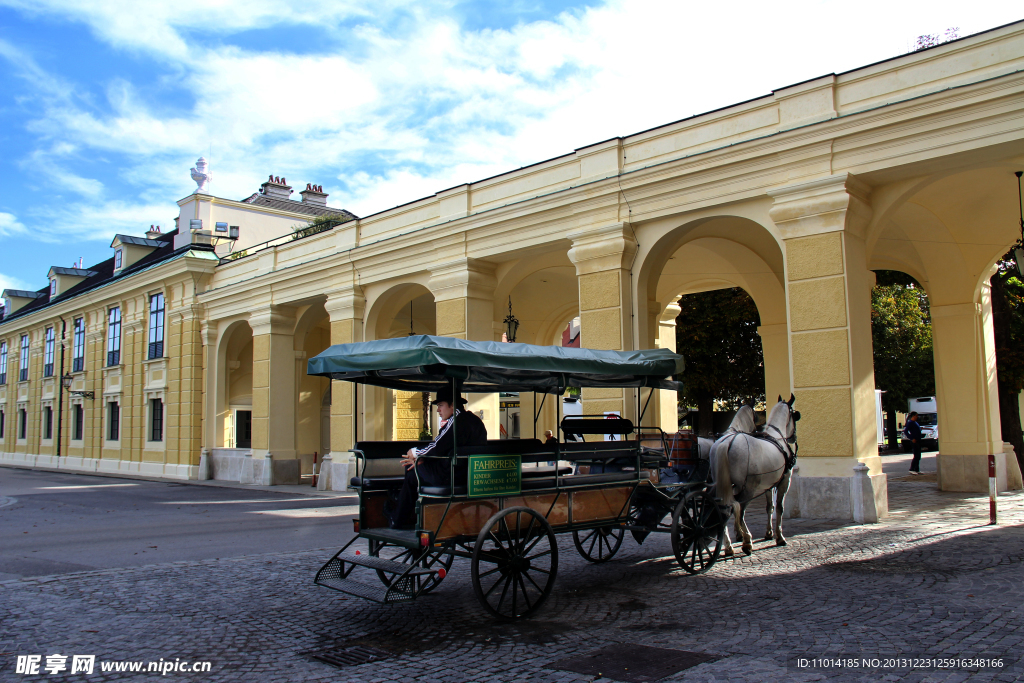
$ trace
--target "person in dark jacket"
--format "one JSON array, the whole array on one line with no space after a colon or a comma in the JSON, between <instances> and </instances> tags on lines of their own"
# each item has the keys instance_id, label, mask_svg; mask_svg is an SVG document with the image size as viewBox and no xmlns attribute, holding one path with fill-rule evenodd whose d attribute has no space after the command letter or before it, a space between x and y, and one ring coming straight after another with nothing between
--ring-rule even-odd
<instances>
[{"instance_id":1,"label":"person in dark jacket","mask_svg":"<svg viewBox=\"0 0 1024 683\"><path fill-rule=\"evenodd\" d=\"M910 439L913 450L913 459L910 468L911 474L921 474L920 467L923 433L918 421L918 414L916 411L909 414L907 423L905 427L905 435Z\"/></svg>"},{"instance_id":2,"label":"person in dark jacket","mask_svg":"<svg viewBox=\"0 0 1024 683\"><path fill-rule=\"evenodd\" d=\"M439 391L432 405L437 405L439 416L443 422L435 439L424 448L411 448L401 461L406 470L405 478L395 508L385 507L384 511L391 528L406 528L413 524L419 484L427 486L448 486L451 482L451 466L450 457L454 451L457 434L458 446L470 446L487 445L487 429L478 416L464 409L466 400L459 396L454 398L451 389L446 388ZM468 469L464 461L456 466L456 479L464 479Z\"/></svg>"}]
</instances>

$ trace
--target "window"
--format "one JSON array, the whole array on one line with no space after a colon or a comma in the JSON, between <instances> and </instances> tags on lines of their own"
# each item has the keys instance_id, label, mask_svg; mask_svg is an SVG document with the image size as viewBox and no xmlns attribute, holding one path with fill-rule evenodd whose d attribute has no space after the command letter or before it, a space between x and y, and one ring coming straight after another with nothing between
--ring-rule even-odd
<instances>
[{"instance_id":1,"label":"window","mask_svg":"<svg viewBox=\"0 0 1024 683\"><path fill-rule=\"evenodd\" d=\"M120 364L121 326L121 312L119 307L114 307L109 310L108 319L107 358L106 366L114 366Z\"/></svg>"},{"instance_id":2,"label":"window","mask_svg":"<svg viewBox=\"0 0 1024 683\"><path fill-rule=\"evenodd\" d=\"M45 406L43 409L43 440L49 440L53 438L53 410L51 406Z\"/></svg>"},{"instance_id":3,"label":"window","mask_svg":"<svg viewBox=\"0 0 1024 683\"><path fill-rule=\"evenodd\" d=\"M19 423L18 428L18 438L23 440L27 438L27 409L19 409L18 414Z\"/></svg>"},{"instance_id":4,"label":"window","mask_svg":"<svg viewBox=\"0 0 1024 683\"><path fill-rule=\"evenodd\" d=\"M29 335L21 335L20 350L19 381L28 381L29 361Z\"/></svg>"},{"instance_id":5,"label":"window","mask_svg":"<svg viewBox=\"0 0 1024 683\"><path fill-rule=\"evenodd\" d=\"M82 440L84 437L84 409L82 404L74 404L72 410L73 410L72 431L72 440Z\"/></svg>"},{"instance_id":6,"label":"window","mask_svg":"<svg viewBox=\"0 0 1024 683\"><path fill-rule=\"evenodd\" d=\"M116 270L122 268L123 258L123 250L119 248L115 250L114 259L114 269Z\"/></svg>"},{"instance_id":7,"label":"window","mask_svg":"<svg viewBox=\"0 0 1024 683\"><path fill-rule=\"evenodd\" d=\"M52 377L54 373L54 327L47 327L45 333L44 356L44 368L43 377Z\"/></svg>"},{"instance_id":8,"label":"window","mask_svg":"<svg viewBox=\"0 0 1024 683\"><path fill-rule=\"evenodd\" d=\"M84 318L75 318L74 324L72 372L79 372L84 370L85 342Z\"/></svg>"},{"instance_id":9,"label":"window","mask_svg":"<svg viewBox=\"0 0 1024 683\"><path fill-rule=\"evenodd\" d=\"M236 448L251 448L251 420L252 412L248 411L238 410L236 414L235 422Z\"/></svg>"},{"instance_id":10,"label":"window","mask_svg":"<svg viewBox=\"0 0 1024 683\"><path fill-rule=\"evenodd\" d=\"M6 384L7 374L7 361L8 359L7 342L0 342L0 385Z\"/></svg>"},{"instance_id":11,"label":"window","mask_svg":"<svg viewBox=\"0 0 1024 683\"><path fill-rule=\"evenodd\" d=\"M150 436L149 441L155 442L159 442L163 441L163 431L164 407L162 399L150 399Z\"/></svg>"},{"instance_id":12,"label":"window","mask_svg":"<svg viewBox=\"0 0 1024 683\"><path fill-rule=\"evenodd\" d=\"M56 296L57 292L57 283L56 279L50 279L50 287L49 294L51 298Z\"/></svg>"},{"instance_id":13,"label":"window","mask_svg":"<svg viewBox=\"0 0 1024 683\"><path fill-rule=\"evenodd\" d=\"M5 412L2 410L0 410L0 439L3 439L5 431Z\"/></svg>"},{"instance_id":14,"label":"window","mask_svg":"<svg viewBox=\"0 0 1024 683\"><path fill-rule=\"evenodd\" d=\"M110 441L115 441L119 440L119 406L118 402L108 402L108 426L107 439Z\"/></svg>"},{"instance_id":15,"label":"window","mask_svg":"<svg viewBox=\"0 0 1024 683\"><path fill-rule=\"evenodd\" d=\"M164 296L161 292L150 297L149 332L148 359L159 358L163 356L165 311Z\"/></svg>"}]
</instances>

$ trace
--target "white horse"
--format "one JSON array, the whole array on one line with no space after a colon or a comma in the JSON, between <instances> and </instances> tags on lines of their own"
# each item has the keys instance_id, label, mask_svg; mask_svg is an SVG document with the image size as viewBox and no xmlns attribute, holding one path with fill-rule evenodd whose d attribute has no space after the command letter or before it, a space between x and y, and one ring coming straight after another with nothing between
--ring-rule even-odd
<instances>
[{"instance_id":1,"label":"white horse","mask_svg":"<svg viewBox=\"0 0 1024 683\"><path fill-rule=\"evenodd\" d=\"M796 422L801 415L791 408L795 398L785 401L780 397L768 417L763 434L759 435L730 430L715 442L711 452L712 470L716 493L722 504L732 508L737 536L742 540L742 550L749 556L752 552L752 538L743 518L746 507L757 496L768 493L769 531L779 546L787 545L780 526L784 510L784 497L789 488L792 468L796 457ZM726 557L733 554L731 542L727 533L725 552ZM777 505L773 506L772 489L776 491Z\"/></svg>"}]
</instances>

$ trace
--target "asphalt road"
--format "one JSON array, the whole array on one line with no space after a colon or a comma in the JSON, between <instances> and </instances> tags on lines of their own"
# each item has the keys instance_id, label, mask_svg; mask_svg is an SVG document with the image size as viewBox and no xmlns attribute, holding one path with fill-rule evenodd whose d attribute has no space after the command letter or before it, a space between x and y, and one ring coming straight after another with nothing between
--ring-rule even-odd
<instances>
[{"instance_id":1,"label":"asphalt road","mask_svg":"<svg viewBox=\"0 0 1024 683\"><path fill-rule=\"evenodd\" d=\"M352 495L307 496L294 493L159 482L4 468L0 468L0 580L74 572L92 569L128 567L169 562L239 557L247 555L340 546L352 536L351 519L357 511L357 499Z\"/></svg>"}]
</instances>

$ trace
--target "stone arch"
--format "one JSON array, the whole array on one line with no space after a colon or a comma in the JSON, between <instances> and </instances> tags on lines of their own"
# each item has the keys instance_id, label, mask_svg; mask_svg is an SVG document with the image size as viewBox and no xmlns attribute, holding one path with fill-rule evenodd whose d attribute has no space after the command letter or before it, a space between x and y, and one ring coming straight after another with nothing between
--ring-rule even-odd
<instances>
[{"instance_id":1,"label":"stone arch","mask_svg":"<svg viewBox=\"0 0 1024 683\"><path fill-rule=\"evenodd\" d=\"M326 445L323 427L323 395L330 390L330 380L323 377L309 376L305 370L309 359L331 346L331 333L329 317L324 306L326 299L319 298L310 303L296 306L296 320L293 338L296 362L295 413L295 444L297 456L300 461L300 475L312 474L314 454L322 455L329 451L329 431Z\"/></svg>"},{"instance_id":2,"label":"stone arch","mask_svg":"<svg viewBox=\"0 0 1024 683\"><path fill-rule=\"evenodd\" d=\"M409 319L410 303L412 303L412 318L414 330L418 334L434 334L436 330L436 317L433 294L424 282L406 281L367 289L367 307L364 330L367 340L392 338L407 335L409 331Z\"/></svg>"},{"instance_id":3,"label":"stone arch","mask_svg":"<svg viewBox=\"0 0 1024 683\"><path fill-rule=\"evenodd\" d=\"M649 229L638 230L638 239L644 247L637 259L637 330L642 347L674 345L674 340L662 340L668 333L662 329L668 309L681 295L734 287L742 288L752 297L758 309L761 322L760 332L764 351L766 394L787 393L791 387L783 250L766 216L759 216L758 205L732 214L702 216L682 224L663 221Z\"/></svg>"},{"instance_id":4,"label":"stone arch","mask_svg":"<svg viewBox=\"0 0 1024 683\"><path fill-rule=\"evenodd\" d=\"M246 425L252 426L241 413L248 412L251 421L253 368L253 333L247 318L229 322L222 328L217 344L217 362L218 374L213 418L216 422L215 447L224 448L249 448L247 441L251 444L251 433L245 435Z\"/></svg>"}]
</instances>

